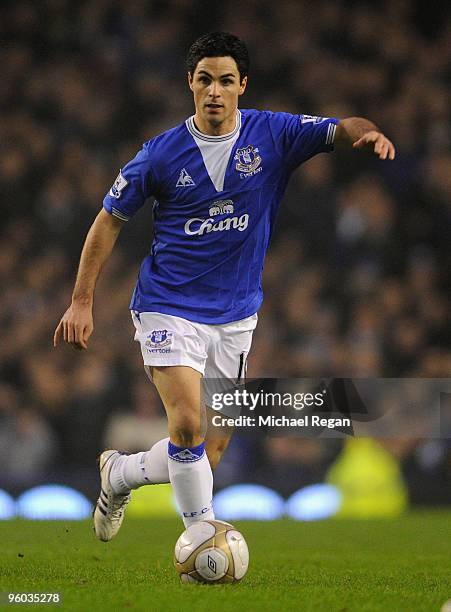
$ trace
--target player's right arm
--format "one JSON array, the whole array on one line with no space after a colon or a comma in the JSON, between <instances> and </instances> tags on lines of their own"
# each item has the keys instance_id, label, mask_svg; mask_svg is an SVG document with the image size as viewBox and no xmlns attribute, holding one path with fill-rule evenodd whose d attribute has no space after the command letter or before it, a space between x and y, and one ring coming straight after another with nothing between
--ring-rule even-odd
<instances>
[{"instance_id":1,"label":"player's right arm","mask_svg":"<svg viewBox=\"0 0 451 612\"><path fill-rule=\"evenodd\" d=\"M93 331L93 305L94 291L101 269L111 253L124 222L102 209L97 216L88 233L82 251L71 304L61 319L54 333L54 346L56 347L61 338L76 349L87 349L88 340Z\"/></svg>"},{"instance_id":2,"label":"player's right arm","mask_svg":"<svg viewBox=\"0 0 451 612\"><path fill-rule=\"evenodd\" d=\"M121 169L114 183L103 201L103 208L97 216L88 233L82 252L71 304L56 328L54 336L54 346L56 346L61 338L66 342L79 349L87 349L87 343L93 331L93 318L92 311L95 286L103 265L110 255L122 227L144 204L146 199L152 194L153 178L150 153L153 141L149 141L125 167Z\"/></svg>"}]
</instances>

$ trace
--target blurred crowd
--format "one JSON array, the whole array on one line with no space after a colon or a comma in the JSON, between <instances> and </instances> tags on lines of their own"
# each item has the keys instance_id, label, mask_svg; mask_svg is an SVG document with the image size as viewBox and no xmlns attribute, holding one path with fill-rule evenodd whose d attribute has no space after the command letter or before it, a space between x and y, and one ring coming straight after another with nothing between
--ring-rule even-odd
<instances>
[{"instance_id":1,"label":"blurred crowd","mask_svg":"<svg viewBox=\"0 0 451 612\"><path fill-rule=\"evenodd\" d=\"M158 396L144 375L139 347L133 344L133 327L127 311L140 261L148 251L152 237L151 205L142 209L123 231L98 285L95 302L95 329L88 352L79 353L67 347L52 348L53 331L69 303L83 239L119 169L140 147L142 142L184 120L193 110L183 59L191 42L205 31L226 30L241 36L249 45L252 71L242 107L339 117L364 116L378 124L397 146L397 159L389 164L368 154L345 149L310 160L294 174L283 203L264 274L265 299L249 360L248 377L305 377L328 376L378 377L449 377L451 369L451 329L449 323L451 176L449 78L451 26L444 2L436 1L433 12L422 2L391 0L378 3L336 0L274 2L265 0L211 2L183 0L84 0L49 0L39 3L17 0L1 3L0 35L3 40L0 139L0 187L2 195L0 258L0 460L0 485L19 486L57 471L59 475L92 469L94 456L105 443L140 451L165 434L165 418ZM238 465L257 463L263 473L293 473L296 483L317 479L340 447L316 440L280 447L280 441L259 439L257 454L237 439L224 461L223 482L232 481ZM419 477L426 455L449 485L451 478L451 458L445 440L434 453L425 453L429 443L421 440L395 445L401 460Z\"/></svg>"}]
</instances>

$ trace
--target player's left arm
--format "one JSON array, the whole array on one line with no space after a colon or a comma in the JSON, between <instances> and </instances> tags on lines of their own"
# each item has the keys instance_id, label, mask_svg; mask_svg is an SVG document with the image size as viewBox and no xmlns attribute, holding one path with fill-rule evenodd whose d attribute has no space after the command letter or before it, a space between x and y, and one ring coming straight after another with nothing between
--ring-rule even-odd
<instances>
[{"instance_id":1,"label":"player's left arm","mask_svg":"<svg viewBox=\"0 0 451 612\"><path fill-rule=\"evenodd\" d=\"M380 130L377 126L370 121L366 119L358 117L352 117L341 119L336 128L334 143L341 143L339 142L351 144L354 149L371 149L382 160L394 160L396 151L393 144Z\"/></svg>"}]
</instances>

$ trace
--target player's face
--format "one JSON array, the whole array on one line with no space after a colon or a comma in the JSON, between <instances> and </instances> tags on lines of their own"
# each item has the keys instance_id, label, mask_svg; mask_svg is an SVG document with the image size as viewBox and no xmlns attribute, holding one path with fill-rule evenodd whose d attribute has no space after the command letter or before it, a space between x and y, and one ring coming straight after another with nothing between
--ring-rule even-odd
<instances>
[{"instance_id":1,"label":"player's face","mask_svg":"<svg viewBox=\"0 0 451 612\"><path fill-rule=\"evenodd\" d=\"M243 94L247 83L247 76L240 82L240 76L236 62L232 57L227 56L223 57L206 57L198 62L193 75L188 72L188 80L189 86L193 93L196 112L195 119L198 129L207 134L216 135L226 134L235 128L236 116L236 110L238 106L238 97Z\"/></svg>"}]
</instances>

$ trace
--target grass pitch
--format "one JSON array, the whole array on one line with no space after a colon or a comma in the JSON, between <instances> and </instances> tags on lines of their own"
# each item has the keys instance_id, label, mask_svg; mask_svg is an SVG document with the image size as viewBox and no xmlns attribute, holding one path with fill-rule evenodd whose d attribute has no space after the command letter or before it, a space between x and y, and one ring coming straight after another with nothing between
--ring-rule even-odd
<instances>
[{"instance_id":1,"label":"grass pitch","mask_svg":"<svg viewBox=\"0 0 451 612\"><path fill-rule=\"evenodd\" d=\"M183 527L179 520L126 519L117 538L108 544L95 541L90 522L34 522L18 520L0 523L0 592L61 592L63 603L58 608L80 612L128 610L172 612L185 610L208 611L273 611L358 612L379 610L401 612L431 611L438 612L445 601L451 598L451 512L418 512L398 520L358 521L336 521L302 523L285 520L270 522L236 522L248 541L251 561L249 572L241 583L234 585L182 585L172 566L173 546ZM31 605L18 608L48 609L55 606Z\"/></svg>"}]
</instances>

